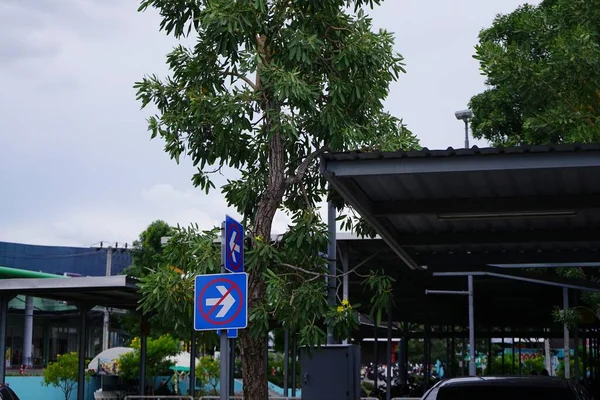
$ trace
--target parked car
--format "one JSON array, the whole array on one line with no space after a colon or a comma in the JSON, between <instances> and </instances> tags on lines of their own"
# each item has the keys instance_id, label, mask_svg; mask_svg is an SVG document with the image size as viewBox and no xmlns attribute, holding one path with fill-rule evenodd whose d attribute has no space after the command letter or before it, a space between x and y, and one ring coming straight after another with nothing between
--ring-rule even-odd
<instances>
[{"instance_id":1,"label":"parked car","mask_svg":"<svg viewBox=\"0 0 600 400\"><path fill-rule=\"evenodd\" d=\"M15 393L9 386L4 384L0 384L0 400L20 400L18 396Z\"/></svg>"},{"instance_id":2,"label":"parked car","mask_svg":"<svg viewBox=\"0 0 600 400\"><path fill-rule=\"evenodd\" d=\"M530 400L534 399L555 400L591 400L586 390L580 385L565 379L545 376L493 377L472 377L454 378L439 382L423 395L422 400L508 400Z\"/></svg>"}]
</instances>

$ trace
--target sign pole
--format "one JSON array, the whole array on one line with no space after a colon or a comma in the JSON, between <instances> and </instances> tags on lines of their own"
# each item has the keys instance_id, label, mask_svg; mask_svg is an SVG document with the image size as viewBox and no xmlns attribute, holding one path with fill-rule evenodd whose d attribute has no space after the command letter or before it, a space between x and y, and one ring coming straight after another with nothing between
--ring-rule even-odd
<instances>
[{"instance_id":1,"label":"sign pole","mask_svg":"<svg viewBox=\"0 0 600 400\"><path fill-rule=\"evenodd\" d=\"M228 340L227 329L221 329L220 332L220 400L229 400L229 382L228 371L229 373L228 363L229 359L228 354ZM225 266L225 261L226 243L225 222L222 222L221 229L221 273L227 272Z\"/></svg>"}]
</instances>

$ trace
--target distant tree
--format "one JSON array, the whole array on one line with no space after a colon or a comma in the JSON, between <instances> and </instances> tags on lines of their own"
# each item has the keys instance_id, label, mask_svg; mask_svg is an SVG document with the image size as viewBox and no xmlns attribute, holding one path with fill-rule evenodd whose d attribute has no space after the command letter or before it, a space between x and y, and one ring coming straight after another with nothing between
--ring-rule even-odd
<instances>
[{"instance_id":1,"label":"distant tree","mask_svg":"<svg viewBox=\"0 0 600 400\"><path fill-rule=\"evenodd\" d=\"M595 142L600 140L600 2L587 0L544 0L538 5L523 5L510 14L497 16L491 27L481 31L475 57L480 63L482 74L486 76L487 90L471 99L470 106L474 113L472 128L474 137L487 139L495 145L539 144L551 143Z\"/></svg>"},{"instance_id":2,"label":"distant tree","mask_svg":"<svg viewBox=\"0 0 600 400\"><path fill-rule=\"evenodd\" d=\"M146 365L146 382L152 382L154 378L165 372L169 372L169 368L174 364L167 358L179 354L179 341L167 334L156 338L149 337L147 340ZM140 342L139 338L135 338L130 345L135 351L122 354L119 358L118 362L119 364L120 376L125 379L132 380L138 379L140 375Z\"/></svg>"},{"instance_id":3,"label":"distant tree","mask_svg":"<svg viewBox=\"0 0 600 400\"><path fill-rule=\"evenodd\" d=\"M51 362L43 372L43 379L41 383L44 386L52 386L60 388L65 396L65 400L69 400L71 394L77 385L78 377L78 366L79 360L77 351L57 356L57 361ZM89 379L89 375L86 374L86 379Z\"/></svg>"},{"instance_id":4,"label":"distant tree","mask_svg":"<svg viewBox=\"0 0 600 400\"><path fill-rule=\"evenodd\" d=\"M163 265L165 262L163 256L163 245L160 238L170 236L174 229L168 224L161 220L155 220L139 235L139 239L133 242L133 247L131 253L133 260L133 264L124 270L123 274L139 278L146 274L150 269L154 269L158 265Z\"/></svg>"}]
</instances>

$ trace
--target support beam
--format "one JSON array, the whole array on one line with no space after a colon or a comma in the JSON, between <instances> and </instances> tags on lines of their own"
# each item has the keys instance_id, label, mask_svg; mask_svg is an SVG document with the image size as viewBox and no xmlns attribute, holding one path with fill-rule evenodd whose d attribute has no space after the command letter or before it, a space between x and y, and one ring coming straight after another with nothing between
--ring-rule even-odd
<instances>
[{"instance_id":1,"label":"support beam","mask_svg":"<svg viewBox=\"0 0 600 400\"><path fill-rule=\"evenodd\" d=\"M476 376L476 370L475 349L476 345L475 340L474 308L474 293L473 276L469 274L468 279L468 289L469 293L468 297L469 301L468 300L469 306L468 305L469 313L469 340L470 352L469 375L472 376Z\"/></svg>"},{"instance_id":2,"label":"support beam","mask_svg":"<svg viewBox=\"0 0 600 400\"><path fill-rule=\"evenodd\" d=\"M438 266L458 265L463 266L479 266L491 264L543 263L580 263L597 262L600 257L600 246L576 251L567 250L519 252L512 253L491 251L485 252L474 249L467 250L464 248L455 250L453 254L447 253L437 253L429 252L419 254L419 260L425 265L431 268Z\"/></svg>"},{"instance_id":3,"label":"support beam","mask_svg":"<svg viewBox=\"0 0 600 400\"><path fill-rule=\"evenodd\" d=\"M6 349L6 336L8 321L8 304L11 298L4 296L0 298L0 349ZM4 360L4 351L3 356L0 365L0 384L5 384L6 370L6 364Z\"/></svg>"},{"instance_id":4,"label":"support beam","mask_svg":"<svg viewBox=\"0 0 600 400\"><path fill-rule=\"evenodd\" d=\"M392 233L375 218L370 215L372 208L372 203L360 188L356 187L352 189L340 184L333 175L327 172L322 169L322 172L332 188L342 195L348 202L379 234L384 241L405 264L409 269L421 270L422 268L402 246L392 239L393 237Z\"/></svg>"},{"instance_id":5,"label":"support beam","mask_svg":"<svg viewBox=\"0 0 600 400\"><path fill-rule=\"evenodd\" d=\"M329 275L327 278L327 297L329 306L334 307L336 302L337 284L337 279L333 277L337 276L336 257L336 235L337 231L336 220L336 209L332 201L328 201L328 237L329 241L328 246ZM328 326L327 329L327 344L331 345L336 343L333 333L333 328Z\"/></svg>"},{"instance_id":6,"label":"support beam","mask_svg":"<svg viewBox=\"0 0 600 400\"><path fill-rule=\"evenodd\" d=\"M399 234L394 239L404 247L433 246L442 246L463 245L467 247L471 245L500 244L515 244L529 242L534 238L536 243L541 243L590 242L595 243L597 247L600 247L600 230L594 229L568 231L569 235L565 235L564 231L556 230L531 230L508 232L497 232L483 231L463 232L429 233L417 234L411 233Z\"/></svg>"},{"instance_id":7,"label":"support beam","mask_svg":"<svg viewBox=\"0 0 600 400\"><path fill-rule=\"evenodd\" d=\"M373 216L378 217L404 215L408 216L450 214L489 214L521 211L538 212L545 212L561 210L579 210L589 208L596 208L600 202L600 194L578 195L563 195L557 196L496 197L487 198L433 199L408 200L377 202L373 203Z\"/></svg>"},{"instance_id":8,"label":"support beam","mask_svg":"<svg viewBox=\"0 0 600 400\"><path fill-rule=\"evenodd\" d=\"M196 335L196 331L192 328L190 342L191 340L190 349L190 363L189 386L189 390L188 388L189 395L195 398L196 380L196 358L197 350Z\"/></svg>"},{"instance_id":9,"label":"support beam","mask_svg":"<svg viewBox=\"0 0 600 400\"><path fill-rule=\"evenodd\" d=\"M564 377L569 380L571 376L570 371L570 346L569 342L570 338L570 334L569 329L566 322L564 325L564 356L563 360L564 364ZM563 310L566 312L569 308L569 290L565 287L563 290Z\"/></svg>"},{"instance_id":10,"label":"support beam","mask_svg":"<svg viewBox=\"0 0 600 400\"><path fill-rule=\"evenodd\" d=\"M146 315L143 314L141 320L140 345L140 375L139 379L140 385L140 395L144 396L146 393L146 366L147 344L147 337L149 334L149 327Z\"/></svg>"},{"instance_id":11,"label":"support beam","mask_svg":"<svg viewBox=\"0 0 600 400\"><path fill-rule=\"evenodd\" d=\"M77 394L77 400L85 400L85 362L86 356L85 352L86 346L87 315L88 310L87 306L82 305L80 308L80 323L78 333L78 371Z\"/></svg>"},{"instance_id":12,"label":"support beam","mask_svg":"<svg viewBox=\"0 0 600 400\"><path fill-rule=\"evenodd\" d=\"M392 312L391 308L392 306L390 303L387 317L387 335L386 358L386 400L391 400L392 376L391 368L392 368L391 354L392 352Z\"/></svg>"},{"instance_id":13,"label":"support beam","mask_svg":"<svg viewBox=\"0 0 600 400\"><path fill-rule=\"evenodd\" d=\"M34 311L33 302L34 298L30 296L26 296L25 300L24 321L23 349L22 352L22 364L27 368L32 368L32 353L33 331L33 323Z\"/></svg>"},{"instance_id":14,"label":"support beam","mask_svg":"<svg viewBox=\"0 0 600 400\"><path fill-rule=\"evenodd\" d=\"M395 157L388 154L388 158L382 158L383 153L371 153L362 157L357 153L355 159L335 160L336 154L323 154L321 162L322 173L329 175L327 179L342 180L347 177L354 179L365 177L392 175L400 177L404 175L452 173L463 173L473 171L517 171L525 169L534 169L539 170L573 168L595 168L600 167L600 151L575 151L553 152L544 151L536 153L524 153L476 155L469 150L455 150L455 154L474 154L470 156L452 157L446 149L437 151L429 151L428 157L409 157L399 154ZM441 155L435 158L436 153Z\"/></svg>"},{"instance_id":15,"label":"support beam","mask_svg":"<svg viewBox=\"0 0 600 400\"><path fill-rule=\"evenodd\" d=\"M288 385L289 373L289 345L290 333L289 328L286 328L284 335L284 352L283 357L284 355L283 366L283 383L284 397L289 396L289 389Z\"/></svg>"}]
</instances>

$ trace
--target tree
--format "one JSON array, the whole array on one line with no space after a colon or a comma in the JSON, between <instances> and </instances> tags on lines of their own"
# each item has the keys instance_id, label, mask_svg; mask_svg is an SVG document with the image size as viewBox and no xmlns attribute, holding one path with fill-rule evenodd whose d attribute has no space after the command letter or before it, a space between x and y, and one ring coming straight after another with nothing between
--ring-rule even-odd
<instances>
[{"instance_id":1,"label":"tree","mask_svg":"<svg viewBox=\"0 0 600 400\"><path fill-rule=\"evenodd\" d=\"M168 359L170 356L174 356L179 353L179 341L167 334L155 339L151 337L147 338L146 365L146 382L152 382L153 379L163 373L167 372L174 363ZM135 351L122 354L118 361L122 379L134 380L140 377L140 342L139 338L135 338L130 345Z\"/></svg>"},{"instance_id":2,"label":"tree","mask_svg":"<svg viewBox=\"0 0 600 400\"><path fill-rule=\"evenodd\" d=\"M475 57L480 63L482 74L486 76L487 90L473 97L469 103L474 113L472 124L473 135L478 138L484 138L496 145L539 144L571 142L594 142L600 140L600 20L600 2L585 0L543 0L538 6L523 5L510 14L497 16L491 27L481 31Z\"/></svg>"},{"instance_id":3,"label":"tree","mask_svg":"<svg viewBox=\"0 0 600 400\"><path fill-rule=\"evenodd\" d=\"M239 170L241 177L229 180L222 188L227 202L241 214L248 229L247 258L249 285L250 329L241 332L239 340L243 364L244 398L251 400L265 399L268 395L264 352L266 331L274 319L286 326L299 330L300 341L317 345L324 339L323 318L329 306L323 295L325 289L326 260L317 253L327 246L326 230L314 206L328 193L316 161L323 152L333 150L411 147L419 146L416 138L398 119L385 112L382 103L388 93L390 84L403 72L402 57L393 51L393 36L386 31L372 32L371 20L361 8L378 4L381 0L309 0L300 2L273 0L142 0L140 10L155 7L162 17L160 29L179 38L190 36L195 40L193 47L178 46L166 57L171 73L163 80L153 74L136 83L137 95L144 107L153 103L159 113L148 120L151 136L165 140L165 150L175 162L187 155L198 169L192 183L206 191L215 187L211 174L229 168ZM290 230L282 240L274 243L270 240L274 216L279 209L287 211L293 221ZM165 316L169 305L151 294L147 282L146 310L157 305ZM390 288L386 288L377 299L389 304ZM196 265L196 272L207 269Z\"/></svg>"},{"instance_id":4,"label":"tree","mask_svg":"<svg viewBox=\"0 0 600 400\"><path fill-rule=\"evenodd\" d=\"M201 380L202 384L206 386L210 386L213 388L209 394L214 395L218 394L217 387L219 383L220 371L220 365L219 361L210 356L205 356L200 358L196 366L196 374L197 378Z\"/></svg>"},{"instance_id":5,"label":"tree","mask_svg":"<svg viewBox=\"0 0 600 400\"><path fill-rule=\"evenodd\" d=\"M158 267L165 268L170 268L163 255L163 247L161 238L170 236L173 232L173 228L163 220L156 220L150 224L144 231L140 233L138 240L134 241L131 252L132 260L132 264L121 273L138 279L145 275L150 271ZM140 333L140 316L134 312L127 312L123 314L113 314L114 322L130 340ZM173 333L172 329L172 325L164 323L164 319L158 314L149 315L149 324L151 328L150 336L157 337L165 333ZM189 336L187 331L183 337Z\"/></svg>"},{"instance_id":6,"label":"tree","mask_svg":"<svg viewBox=\"0 0 600 400\"><path fill-rule=\"evenodd\" d=\"M78 378L78 352L72 352L61 355L57 355L57 361L49 363L48 367L43 372L43 379L41 383L44 386L52 386L60 388L65 396L65 400L69 400L71 394L77 384ZM89 375L86 375L86 379L89 379Z\"/></svg>"},{"instance_id":7,"label":"tree","mask_svg":"<svg viewBox=\"0 0 600 400\"><path fill-rule=\"evenodd\" d=\"M123 274L139 278L146 274L149 270L154 268L158 265L164 265L162 237L167 237L172 234L173 228L168 224L161 220L155 220L139 235L139 239L133 242L133 247L131 253L133 261L132 265L123 270Z\"/></svg>"}]
</instances>

